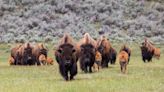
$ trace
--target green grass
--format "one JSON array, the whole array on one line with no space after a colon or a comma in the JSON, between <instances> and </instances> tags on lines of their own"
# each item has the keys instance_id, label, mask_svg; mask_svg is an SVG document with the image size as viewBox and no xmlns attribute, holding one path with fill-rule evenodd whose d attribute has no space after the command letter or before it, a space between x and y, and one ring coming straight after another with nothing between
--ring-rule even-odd
<instances>
[{"instance_id":1,"label":"green grass","mask_svg":"<svg viewBox=\"0 0 164 92\"><path fill-rule=\"evenodd\" d=\"M8 57L10 53L9 52L9 46L7 45L2 44L1 46L0 44L0 92L163 92L164 90L164 57L163 53L160 59L160 60L153 59L153 62L149 63L143 63L141 59L140 50L137 44L130 44L130 45L132 49L132 55L130 63L128 66L128 73L124 75L120 73L120 68L117 60L116 65L112 65L107 69L103 69L98 72L95 72L91 74L86 74L82 73L80 69L78 69L78 73L74 81L65 82L58 72L58 66L55 62L55 65L51 66L38 66L40 67L34 66L9 66L7 60ZM53 57L53 50L49 49L50 53L49 56ZM115 44L114 47L118 50L121 48ZM162 53L164 52L164 48L160 48L162 49ZM162 46L157 46L160 47L164 47ZM49 46L49 48L53 47Z\"/></svg>"}]
</instances>

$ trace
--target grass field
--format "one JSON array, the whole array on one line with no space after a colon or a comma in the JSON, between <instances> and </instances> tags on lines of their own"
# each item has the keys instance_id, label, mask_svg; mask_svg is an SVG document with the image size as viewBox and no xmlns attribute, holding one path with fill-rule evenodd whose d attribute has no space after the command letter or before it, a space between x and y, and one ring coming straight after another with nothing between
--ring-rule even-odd
<instances>
[{"instance_id":1,"label":"grass field","mask_svg":"<svg viewBox=\"0 0 164 92\"><path fill-rule=\"evenodd\" d=\"M95 72L91 74L84 74L79 68L78 72L79 71L74 81L65 82L58 72L58 66L55 61L55 65L51 66L38 66L40 67L34 66L9 66L7 60L7 59L9 55L9 50L10 46L9 45L1 44L0 47L0 92L164 92L164 54L163 56L164 50L163 46L157 46L161 48L161 52L162 54L160 60L153 58L153 62L149 63L143 63L141 59L140 49L139 48L137 44L129 44L132 49L132 56L130 62L128 66L128 73L124 75L120 73L120 69L119 67L118 60L116 64L117 65L108 65L111 66L107 69L100 70L99 72ZM49 55L49 56L53 57L53 53L51 49L48 50L50 50ZM119 50L120 46L115 45L113 46ZM50 49L52 46L49 46Z\"/></svg>"}]
</instances>

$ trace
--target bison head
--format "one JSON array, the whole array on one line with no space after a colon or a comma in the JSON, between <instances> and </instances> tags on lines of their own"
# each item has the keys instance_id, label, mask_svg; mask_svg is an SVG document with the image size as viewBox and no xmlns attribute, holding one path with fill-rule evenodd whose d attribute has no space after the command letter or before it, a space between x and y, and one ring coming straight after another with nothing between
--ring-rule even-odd
<instances>
[{"instance_id":1,"label":"bison head","mask_svg":"<svg viewBox=\"0 0 164 92\"><path fill-rule=\"evenodd\" d=\"M82 60L85 62L90 62L92 58L96 58L94 57L95 55L95 49L93 45L89 44L83 44L85 45L81 45L81 54L80 52L81 56L80 54Z\"/></svg>"},{"instance_id":2,"label":"bison head","mask_svg":"<svg viewBox=\"0 0 164 92\"><path fill-rule=\"evenodd\" d=\"M64 44L60 46L58 50L58 51L60 54L61 59L60 57L61 61L58 63L64 63L66 65L70 65L75 61L74 58L75 58L74 54L76 51L74 48L74 46L70 44Z\"/></svg>"},{"instance_id":3,"label":"bison head","mask_svg":"<svg viewBox=\"0 0 164 92\"><path fill-rule=\"evenodd\" d=\"M32 46L31 48L30 44L26 44L28 45L25 45L24 49L23 58L25 63L31 62L33 58L32 55Z\"/></svg>"}]
</instances>

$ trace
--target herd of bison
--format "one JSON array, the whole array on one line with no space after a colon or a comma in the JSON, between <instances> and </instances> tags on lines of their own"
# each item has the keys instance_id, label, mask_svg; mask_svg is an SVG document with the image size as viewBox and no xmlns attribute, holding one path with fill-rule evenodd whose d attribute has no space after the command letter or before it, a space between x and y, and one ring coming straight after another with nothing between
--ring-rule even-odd
<instances>
[{"instance_id":1,"label":"herd of bison","mask_svg":"<svg viewBox=\"0 0 164 92\"><path fill-rule=\"evenodd\" d=\"M79 42L75 42L71 36L65 33L58 45L54 51L54 55L59 66L59 69L60 73L65 80L73 80L75 75L77 74L77 63L79 60L81 70L85 73L90 73L93 71L97 71L101 68L106 68L108 67L108 63L113 64L115 64L117 56L120 64L120 68L122 73L126 73L126 68L130 60L131 53L131 49L126 45L123 45L120 50L118 54L118 56L116 51L112 46L110 42L107 38L103 36L96 40L91 37L88 33L85 33L83 37ZM24 43L26 44L21 44L11 49L11 55L9 58L9 64L12 65L53 65L54 62L52 58L48 57L47 54L48 53L47 49L42 43L38 44ZM152 43L145 38L145 39L141 46L140 45L142 56L143 62L148 62L152 61L152 57L156 57L158 60L160 56L160 49L155 47Z\"/></svg>"}]
</instances>

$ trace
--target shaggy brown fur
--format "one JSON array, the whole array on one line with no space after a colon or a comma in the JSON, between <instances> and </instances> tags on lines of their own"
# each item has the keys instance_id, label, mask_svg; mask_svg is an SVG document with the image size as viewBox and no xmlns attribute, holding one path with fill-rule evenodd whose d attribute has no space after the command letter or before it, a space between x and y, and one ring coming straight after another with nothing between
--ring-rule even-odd
<instances>
[{"instance_id":1,"label":"shaggy brown fur","mask_svg":"<svg viewBox=\"0 0 164 92\"><path fill-rule=\"evenodd\" d=\"M98 51L96 51L95 57L95 61L93 67L94 71L99 71L100 67L101 67L102 57L100 52Z\"/></svg>"},{"instance_id":2,"label":"shaggy brown fur","mask_svg":"<svg viewBox=\"0 0 164 92\"><path fill-rule=\"evenodd\" d=\"M108 66L108 65L110 58L110 53L111 45L109 41L106 37L101 37L97 42L97 46L96 46L98 51L101 53L102 57L102 63L101 64L102 68L107 68Z\"/></svg>"},{"instance_id":3,"label":"shaggy brown fur","mask_svg":"<svg viewBox=\"0 0 164 92\"><path fill-rule=\"evenodd\" d=\"M21 44L20 44L15 47L11 49L11 56L14 60L14 65L16 65L16 60L18 52L18 49L23 45Z\"/></svg>"},{"instance_id":4,"label":"shaggy brown fur","mask_svg":"<svg viewBox=\"0 0 164 92\"><path fill-rule=\"evenodd\" d=\"M123 51L121 51L118 56L121 70L122 73L126 73L127 70L128 58L129 57L127 52Z\"/></svg>"},{"instance_id":5,"label":"shaggy brown fur","mask_svg":"<svg viewBox=\"0 0 164 92\"><path fill-rule=\"evenodd\" d=\"M44 66L46 63L46 56L42 54L39 56L39 60Z\"/></svg>"},{"instance_id":6,"label":"shaggy brown fur","mask_svg":"<svg viewBox=\"0 0 164 92\"><path fill-rule=\"evenodd\" d=\"M15 61L13 57L9 57L8 61L10 65L14 65L14 63Z\"/></svg>"},{"instance_id":7,"label":"shaggy brown fur","mask_svg":"<svg viewBox=\"0 0 164 92\"><path fill-rule=\"evenodd\" d=\"M77 55L77 51L76 46L72 38L72 37L67 34L64 34L64 35L60 42L59 43L57 48L55 52L56 61L58 62L59 66L60 73L62 76L66 81L71 80L73 80L75 75L77 74L77 62L78 58Z\"/></svg>"},{"instance_id":8,"label":"shaggy brown fur","mask_svg":"<svg viewBox=\"0 0 164 92\"><path fill-rule=\"evenodd\" d=\"M26 64L31 65L35 64L34 63L33 56L32 57L32 52L33 48L30 43L26 43L22 45L21 46L18 50L17 57L16 61L17 59L16 64L21 65L28 65Z\"/></svg>"},{"instance_id":9,"label":"shaggy brown fur","mask_svg":"<svg viewBox=\"0 0 164 92\"><path fill-rule=\"evenodd\" d=\"M96 45L97 49L100 45L103 45L105 47L104 50L103 54L109 53L111 46L111 44L109 40L104 36L102 36L97 42L97 47Z\"/></svg>"},{"instance_id":10,"label":"shaggy brown fur","mask_svg":"<svg viewBox=\"0 0 164 92\"><path fill-rule=\"evenodd\" d=\"M54 63L53 59L49 57L48 56L46 61L48 66L49 65L53 65Z\"/></svg>"},{"instance_id":11,"label":"shaggy brown fur","mask_svg":"<svg viewBox=\"0 0 164 92\"><path fill-rule=\"evenodd\" d=\"M42 53L47 59L47 54L48 52L46 47L45 49L45 45L44 47L43 43L38 43L40 44L35 44L33 49L32 53L37 64L38 65L42 64L41 63L39 60L39 57Z\"/></svg>"},{"instance_id":12,"label":"shaggy brown fur","mask_svg":"<svg viewBox=\"0 0 164 92\"><path fill-rule=\"evenodd\" d=\"M142 44L141 48L142 58L145 63L145 60L147 60L149 61L147 62L152 61L152 57L155 56L158 60L160 57L160 49L155 47L153 44L152 42L151 44L151 42L146 39L148 38L145 38L144 42Z\"/></svg>"},{"instance_id":13,"label":"shaggy brown fur","mask_svg":"<svg viewBox=\"0 0 164 92\"><path fill-rule=\"evenodd\" d=\"M129 64L131 54L131 50L128 46L124 44L121 48L120 51L120 52L123 51L127 52L129 57L128 58L128 62Z\"/></svg>"},{"instance_id":14,"label":"shaggy brown fur","mask_svg":"<svg viewBox=\"0 0 164 92\"><path fill-rule=\"evenodd\" d=\"M155 48L154 51L154 55L158 60L160 57L160 49L159 48Z\"/></svg>"},{"instance_id":15,"label":"shaggy brown fur","mask_svg":"<svg viewBox=\"0 0 164 92\"><path fill-rule=\"evenodd\" d=\"M91 74L92 70L92 67L95 61L95 55L96 45L96 41L88 34L90 33L85 33L82 39L79 41L78 46L78 51L80 62L80 66L81 70L85 72L86 73L90 72Z\"/></svg>"},{"instance_id":16,"label":"shaggy brown fur","mask_svg":"<svg viewBox=\"0 0 164 92\"><path fill-rule=\"evenodd\" d=\"M96 41L88 34L90 33L85 33L83 38L79 41L78 46L79 51L80 50L80 46L84 44L90 44L94 46L96 49Z\"/></svg>"}]
</instances>

